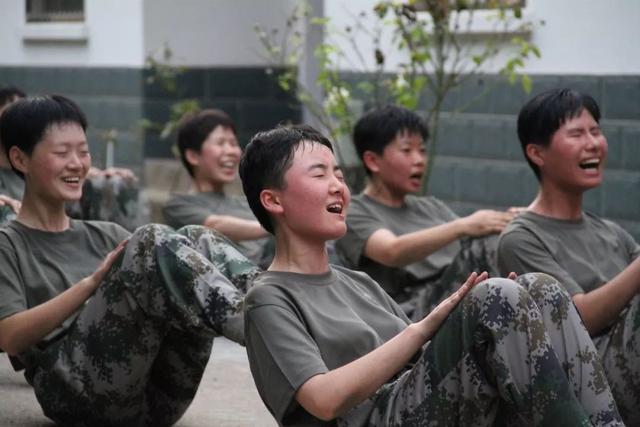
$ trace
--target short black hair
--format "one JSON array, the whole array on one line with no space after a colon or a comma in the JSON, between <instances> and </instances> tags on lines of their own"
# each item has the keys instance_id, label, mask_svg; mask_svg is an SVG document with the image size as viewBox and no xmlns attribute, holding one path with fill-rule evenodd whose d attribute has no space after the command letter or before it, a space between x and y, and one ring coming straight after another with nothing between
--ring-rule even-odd
<instances>
[{"instance_id":1,"label":"short black hair","mask_svg":"<svg viewBox=\"0 0 640 427\"><path fill-rule=\"evenodd\" d=\"M7 105L21 98L25 98L26 94L20 89L14 86L6 86L0 88L0 110Z\"/></svg>"},{"instance_id":2,"label":"short black hair","mask_svg":"<svg viewBox=\"0 0 640 427\"><path fill-rule=\"evenodd\" d=\"M524 155L539 181L541 180L539 168L526 156L526 147L530 144L545 146L549 145L555 132L568 120L578 117L585 108L591 114L595 121L599 123L601 115L596 101L591 96L569 88L552 89L536 95L523 106L519 113L517 123L517 132Z\"/></svg>"},{"instance_id":3,"label":"short black hair","mask_svg":"<svg viewBox=\"0 0 640 427\"><path fill-rule=\"evenodd\" d=\"M285 173L291 166L295 151L300 144L306 142L318 143L327 147L333 152L332 144L326 137L309 125L295 125L293 126L282 126L266 131L260 132L253 136L245 149L240 162L239 171L244 192L253 213L265 230L274 234L274 225L270 216L260 201L260 194L265 188L284 189L286 184L284 180Z\"/></svg>"},{"instance_id":4,"label":"short black hair","mask_svg":"<svg viewBox=\"0 0 640 427\"><path fill-rule=\"evenodd\" d=\"M73 123L78 124L86 133L87 123L85 115L74 101L61 95L50 95L30 98L24 98L15 102L8 107L0 119L0 139L3 144L7 158L9 158L9 151L14 145L30 156L36 146L42 139L51 126ZM13 171L23 178L22 173L16 170L12 165Z\"/></svg>"},{"instance_id":5,"label":"short black hair","mask_svg":"<svg viewBox=\"0 0 640 427\"><path fill-rule=\"evenodd\" d=\"M419 115L412 111L402 107L394 105L388 105L383 107L374 109L368 112L359 119L354 127L353 136L353 142L359 157L362 162L365 151L370 151L382 155L385 148L400 134L404 132L419 134L425 142L428 138L429 134L427 125ZM370 172L365 165L366 173L370 176Z\"/></svg>"},{"instance_id":6,"label":"short black hair","mask_svg":"<svg viewBox=\"0 0 640 427\"><path fill-rule=\"evenodd\" d=\"M230 129L237 135L235 124L228 114L221 110L217 109L207 109L197 112L187 113L181 118L178 129L177 136L177 145L180 155L181 161L192 178L194 174L193 166L188 161L186 157L186 150L191 149L199 153L203 144L207 139L210 133L220 126Z\"/></svg>"}]
</instances>

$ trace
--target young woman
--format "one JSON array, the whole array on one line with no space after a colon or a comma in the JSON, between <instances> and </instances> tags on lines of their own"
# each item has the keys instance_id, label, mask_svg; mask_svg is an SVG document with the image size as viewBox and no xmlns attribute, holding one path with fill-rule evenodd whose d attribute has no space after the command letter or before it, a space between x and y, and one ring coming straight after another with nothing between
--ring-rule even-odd
<instances>
[{"instance_id":1,"label":"young woman","mask_svg":"<svg viewBox=\"0 0 640 427\"><path fill-rule=\"evenodd\" d=\"M514 280L487 278L486 274L471 274L465 284L421 321L411 324L396 303L367 275L328 264L325 242L345 234L345 213L351 199L327 139L309 127L275 129L257 134L246 148L239 170L248 202L263 227L276 236L276 255L268 271L259 276L245 299L245 334L250 364L259 393L280 425L398 426L403 425L493 425L496 420L507 424L580 426L584 425L622 425L592 343L567 295L550 276L530 274Z\"/></svg>"},{"instance_id":2,"label":"young woman","mask_svg":"<svg viewBox=\"0 0 640 427\"><path fill-rule=\"evenodd\" d=\"M214 335L222 334L239 342L243 340L240 306L243 292L257 270L222 237L199 227L187 228L176 233L167 227L153 225L140 228L132 235L114 223L72 220L65 213L65 202L79 199L91 160L85 133L86 119L75 103L61 95L20 100L6 110L0 124L0 134L13 170L25 179L25 191L21 209L16 220L0 231L0 347L9 354L15 369L25 368L25 377L32 386L46 415L63 426L170 426L184 413L196 391L209 356Z\"/></svg>"}]
</instances>

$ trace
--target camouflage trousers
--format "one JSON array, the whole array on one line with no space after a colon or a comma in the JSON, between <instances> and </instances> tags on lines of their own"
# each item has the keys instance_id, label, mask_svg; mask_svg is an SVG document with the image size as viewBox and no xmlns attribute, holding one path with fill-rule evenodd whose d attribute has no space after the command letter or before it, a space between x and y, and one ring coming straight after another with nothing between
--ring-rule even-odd
<instances>
[{"instance_id":1,"label":"camouflage trousers","mask_svg":"<svg viewBox=\"0 0 640 427\"><path fill-rule=\"evenodd\" d=\"M617 321L606 331L593 338L594 343L598 351L614 396L623 419L630 426L640 426L640 296L636 296L620 315Z\"/></svg>"},{"instance_id":2,"label":"camouflage trousers","mask_svg":"<svg viewBox=\"0 0 640 427\"><path fill-rule=\"evenodd\" d=\"M507 279L490 279L476 286L450 315L433 338L426 346L416 363L396 380L384 386L369 400L354 409L340 420L341 425L353 425L353 419L362 419L362 412L369 412L368 421L370 425L387 427L404 426L611 426L622 424L595 348L569 296L553 277L534 273L519 277L516 283Z\"/></svg>"},{"instance_id":3,"label":"camouflage trousers","mask_svg":"<svg viewBox=\"0 0 640 427\"><path fill-rule=\"evenodd\" d=\"M414 297L407 303L402 304L403 309L412 320L417 321L423 318L443 300L456 291L473 271L479 272L487 271L491 277L500 275L497 266L497 248L498 234L480 238L469 238L460 240L461 249L453 260L438 278L427 282L418 289Z\"/></svg>"},{"instance_id":4,"label":"camouflage trousers","mask_svg":"<svg viewBox=\"0 0 640 427\"><path fill-rule=\"evenodd\" d=\"M63 426L169 426L178 420L187 409L196 392L209 357L214 336L223 335L240 343L244 342L242 307L243 295L258 272L224 237L201 227L186 227L177 232L165 226L152 225L142 227L133 234L124 252L115 263L94 295L89 299L64 337L50 345L27 361L27 376L46 415Z\"/></svg>"}]
</instances>

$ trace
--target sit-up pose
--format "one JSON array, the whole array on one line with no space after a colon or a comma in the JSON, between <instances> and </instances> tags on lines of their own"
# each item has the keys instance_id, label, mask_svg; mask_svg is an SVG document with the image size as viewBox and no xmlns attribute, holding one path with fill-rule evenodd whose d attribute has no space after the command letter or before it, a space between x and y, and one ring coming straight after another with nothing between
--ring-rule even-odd
<instances>
[{"instance_id":1,"label":"sit-up pose","mask_svg":"<svg viewBox=\"0 0 640 427\"><path fill-rule=\"evenodd\" d=\"M26 181L23 202L17 219L0 232L0 348L8 353L15 368L24 368L27 381L32 385L44 414L63 426L163 426L173 424L184 412L194 396L210 354L213 336L221 334L243 343L242 296L248 282L258 271L224 238L201 227L186 228L176 233L166 226L151 225L140 228L132 235L117 224L105 222L72 220L65 213L65 202L79 199L91 161L85 134L86 119L75 103L61 95L19 100L6 110L0 122L0 134L12 167Z\"/></svg>"},{"instance_id":2,"label":"sit-up pose","mask_svg":"<svg viewBox=\"0 0 640 427\"><path fill-rule=\"evenodd\" d=\"M433 197L412 195L420 189L426 165L425 143L428 136L427 127L417 114L401 107L388 106L366 113L356 124L353 134L354 144L368 176L368 182L363 192L353 198L348 214L346 235L336 243L336 248L345 265L368 273L393 297L414 320L420 319L444 298L453 292L471 271L486 271L496 274L495 253L497 235L514 216L513 212L502 212L490 210L481 210L460 219L447 205ZM462 238L493 235L491 239L464 239Z\"/></svg>"},{"instance_id":3,"label":"sit-up pose","mask_svg":"<svg viewBox=\"0 0 640 427\"><path fill-rule=\"evenodd\" d=\"M607 153L607 141L599 126L600 111L593 97L570 89L556 89L539 94L522 107L518 119L518 134L526 159L538 178L539 190L529 209L506 228L499 242L499 266L502 271L541 271L557 277L570 294L597 348L621 414L628 425L640 425L640 258L640 246L619 225L582 210L584 192L601 185Z\"/></svg>"},{"instance_id":4,"label":"sit-up pose","mask_svg":"<svg viewBox=\"0 0 640 427\"><path fill-rule=\"evenodd\" d=\"M426 317L412 325L399 307L377 283L364 273L329 265L325 242L341 237L346 231L345 216L351 198L327 139L309 127L278 128L255 135L247 147L239 168L243 187L252 210L265 229L276 235L276 254L268 271L257 277L245 300L245 334L250 366L260 395L281 426L403 426L450 425L471 426L514 425L565 426L622 425L594 348L567 293L548 275L527 274L518 278L518 282L472 273L464 284Z\"/></svg>"},{"instance_id":5,"label":"sit-up pose","mask_svg":"<svg viewBox=\"0 0 640 427\"><path fill-rule=\"evenodd\" d=\"M177 229L186 225L202 225L216 230L237 244L241 252L256 264L265 267L269 264L273 255L272 242L267 238L268 234L260 225L253 215L244 198L225 194L225 189L237 176L237 169L241 153L236 134L235 124L227 114L219 110L211 109L186 115L182 120L178 129L177 144L182 162L192 179L196 192L188 194L174 194L164 207L163 212L167 224Z\"/></svg>"}]
</instances>

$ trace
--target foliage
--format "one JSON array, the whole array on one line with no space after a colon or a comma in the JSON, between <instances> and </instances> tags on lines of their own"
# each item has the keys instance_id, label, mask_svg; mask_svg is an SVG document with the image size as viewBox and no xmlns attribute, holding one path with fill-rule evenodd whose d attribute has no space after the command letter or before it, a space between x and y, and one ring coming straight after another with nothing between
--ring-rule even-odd
<instances>
[{"instance_id":1,"label":"foliage","mask_svg":"<svg viewBox=\"0 0 640 427\"><path fill-rule=\"evenodd\" d=\"M255 29L271 64L286 70L276 76L282 90L296 93L297 97L311 112L336 142L350 133L356 117L353 110L355 95L369 107L393 103L415 110L423 110L424 118L430 124L431 136L428 147L429 163L423 189L426 191L438 139L438 125L443 103L452 90L483 71L497 59L499 53L510 52L498 70L513 84L519 80L526 93L531 90L531 80L527 75L519 73L528 58L541 56L538 48L521 36L529 32L534 24L524 19L518 0L384 0L376 3L372 10L364 11L352 16L353 24L340 29L333 26L328 18L311 18L308 4L298 4L291 13L281 34L277 29L268 30L256 24ZM314 51L319 63L319 73L317 83L325 93L324 102L315 101L308 90L297 81L296 67L303 59L303 22L321 26L325 33L325 40ZM483 8L493 8L481 34L474 31L474 21L478 22L477 11L481 2ZM349 81L341 71L344 67L368 74L369 78L356 83ZM391 52L399 52L404 59L398 64L387 64ZM363 52L360 41L364 37L369 40L372 51ZM373 25L369 28L363 24L369 16L373 17Z\"/></svg>"},{"instance_id":2,"label":"foliage","mask_svg":"<svg viewBox=\"0 0 640 427\"><path fill-rule=\"evenodd\" d=\"M196 111L200 109L200 105L197 99L183 99L181 96L179 78L186 70L184 67L178 67L170 64L173 53L169 46L166 43L159 52L155 52L146 57L145 66L148 72L145 82L148 85L157 85L163 92L178 100L170 104L169 109L169 119L163 123L157 123L146 119L142 121L143 128L158 131L161 139L165 140L171 137L176 129L180 120L186 113Z\"/></svg>"}]
</instances>

